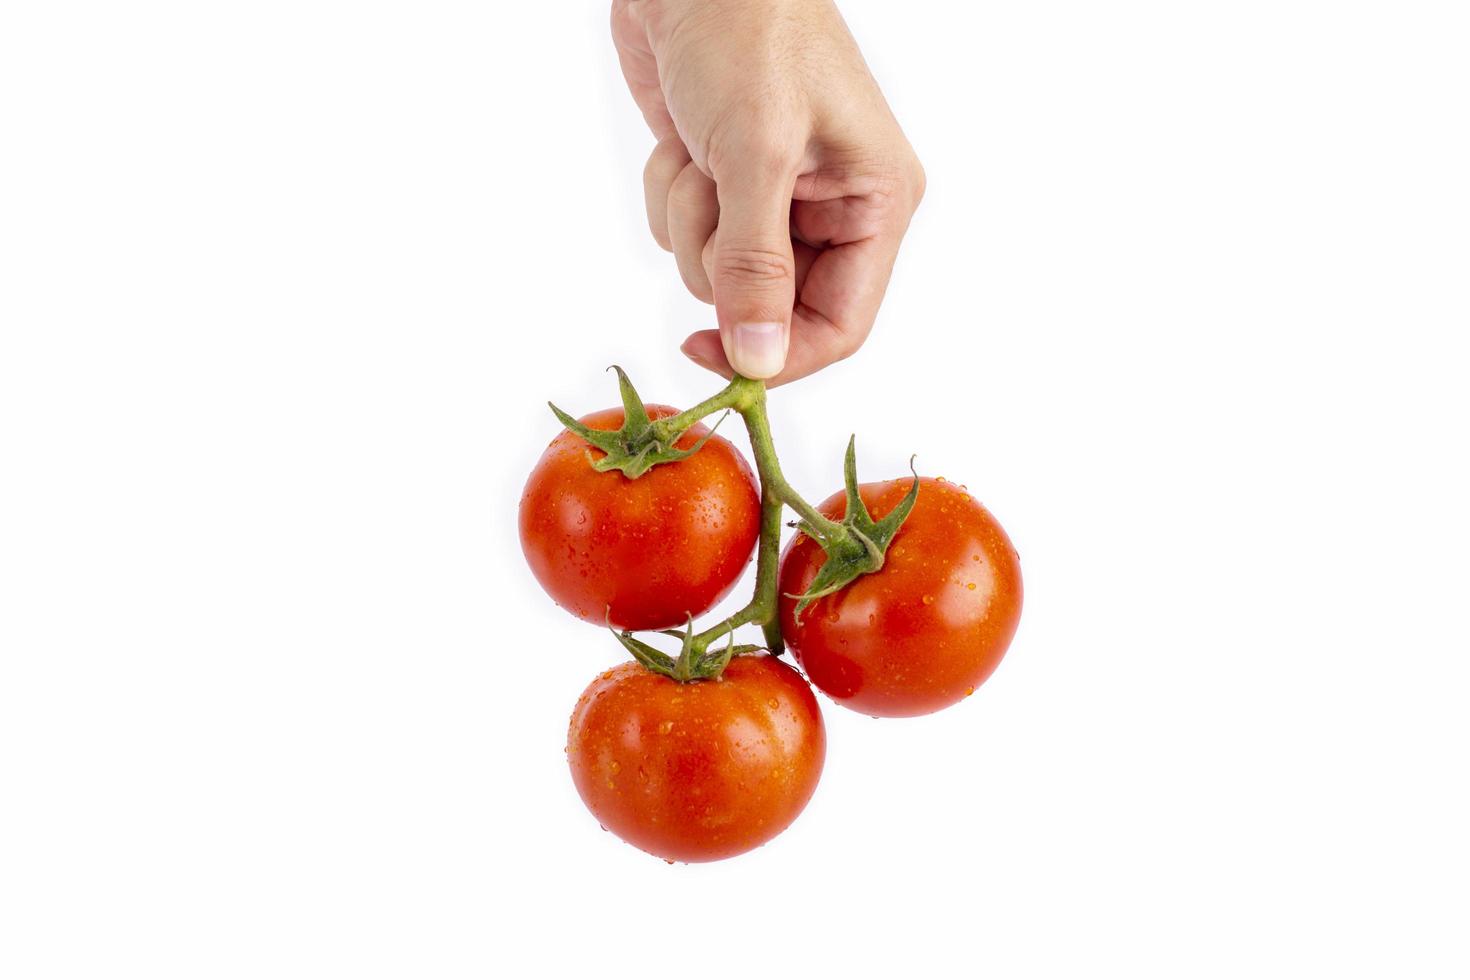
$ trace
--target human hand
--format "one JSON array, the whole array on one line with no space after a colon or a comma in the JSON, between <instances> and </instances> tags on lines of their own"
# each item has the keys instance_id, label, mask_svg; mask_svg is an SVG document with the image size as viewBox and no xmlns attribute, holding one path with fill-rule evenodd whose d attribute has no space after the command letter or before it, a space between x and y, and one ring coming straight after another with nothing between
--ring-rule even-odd
<instances>
[{"instance_id":1,"label":"human hand","mask_svg":"<svg viewBox=\"0 0 1470 980\"><path fill-rule=\"evenodd\" d=\"M696 297L715 306L718 329L695 332L681 348L693 361L728 377L734 372L778 384L805 376L857 351L871 330L903 235L924 191L924 173L831 0L613 0L612 31L627 84L658 142L644 170L649 227L661 247L674 253L683 282Z\"/></svg>"}]
</instances>

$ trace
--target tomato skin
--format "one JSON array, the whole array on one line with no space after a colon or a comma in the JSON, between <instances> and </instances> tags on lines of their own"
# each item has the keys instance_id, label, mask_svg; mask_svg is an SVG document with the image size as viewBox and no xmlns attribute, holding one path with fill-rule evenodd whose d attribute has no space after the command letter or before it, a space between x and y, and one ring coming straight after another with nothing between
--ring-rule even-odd
<instances>
[{"instance_id":1,"label":"tomato skin","mask_svg":"<svg viewBox=\"0 0 1470 980\"><path fill-rule=\"evenodd\" d=\"M807 606L797 624L793 596L804 593L826 557L816 542L802 534L793 539L783 554L779 578L780 612L784 638L814 685L845 707L883 718L928 714L964 699L989 677L1003 656L1018 626L1023 594L1018 556L1007 535L991 514L958 485L924 477L914 509L891 542L882 568ZM911 479L860 485L859 493L876 521L888 513L908 493ZM840 519L845 512L845 496L838 492L817 507L827 518Z\"/></svg>"},{"instance_id":2,"label":"tomato skin","mask_svg":"<svg viewBox=\"0 0 1470 980\"><path fill-rule=\"evenodd\" d=\"M668 861L701 862L724 859L750 850L774 838L797 817L814 793L825 758L825 729L815 695L796 670L769 654L734 657L719 680L681 684L629 661L599 675L580 697L569 724L567 755L576 789L601 825L632 845Z\"/></svg>"},{"instance_id":3,"label":"tomato skin","mask_svg":"<svg viewBox=\"0 0 1470 980\"><path fill-rule=\"evenodd\" d=\"M759 494L751 469L734 445L716 434L695 454L681 461L656 465L634 481L615 471L599 473L588 464L587 454L604 455L571 432L565 430L552 441L528 478L520 503L519 526L522 549L536 578L556 603L587 622L630 630L671 629L708 610L733 587L752 555L759 533ZM617 430L623 423L622 407L586 415L581 421L592 429ZM689 448L709 430L697 423L678 440L677 448ZM653 420L676 414L669 406L646 406Z\"/></svg>"}]
</instances>

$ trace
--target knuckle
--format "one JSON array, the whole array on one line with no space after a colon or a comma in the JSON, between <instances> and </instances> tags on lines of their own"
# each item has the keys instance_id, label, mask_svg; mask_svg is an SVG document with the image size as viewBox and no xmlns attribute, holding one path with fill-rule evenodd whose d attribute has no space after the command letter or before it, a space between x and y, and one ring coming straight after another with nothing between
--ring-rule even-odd
<instances>
[{"instance_id":1,"label":"knuckle","mask_svg":"<svg viewBox=\"0 0 1470 980\"><path fill-rule=\"evenodd\" d=\"M747 284L754 283L773 283L794 281L794 260L790 255L779 251L752 247L718 249L714 259L715 273L721 280Z\"/></svg>"},{"instance_id":2,"label":"knuckle","mask_svg":"<svg viewBox=\"0 0 1470 980\"><path fill-rule=\"evenodd\" d=\"M924 193L927 179L923 168L915 156L910 153L903 159L894 162L880 169L877 176L881 196L892 202L900 208L906 205L910 211L916 208Z\"/></svg>"},{"instance_id":3,"label":"knuckle","mask_svg":"<svg viewBox=\"0 0 1470 980\"><path fill-rule=\"evenodd\" d=\"M643 178L646 187L666 185L676 178L679 172L688 161L688 155L681 141L676 137L669 137L657 143L644 165Z\"/></svg>"},{"instance_id":4,"label":"knuckle","mask_svg":"<svg viewBox=\"0 0 1470 980\"><path fill-rule=\"evenodd\" d=\"M643 172L643 180L646 186L656 184L663 173L665 168L665 160L660 151L663 144L659 144L650 154L644 165Z\"/></svg>"},{"instance_id":5,"label":"knuckle","mask_svg":"<svg viewBox=\"0 0 1470 980\"><path fill-rule=\"evenodd\" d=\"M787 119L785 113L773 110L762 102L737 108L725 114L711 133L708 144L708 162L711 172L717 176L737 173L772 178L783 178L798 172L804 151L804 140L799 137L798 128Z\"/></svg>"},{"instance_id":6,"label":"knuckle","mask_svg":"<svg viewBox=\"0 0 1470 980\"><path fill-rule=\"evenodd\" d=\"M912 149L905 144L856 151L855 156L857 161L853 167L862 195L871 201L874 206L886 211L914 211L925 192L927 181L925 170Z\"/></svg>"},{"instance_id":7,"label":"knuckle","mask_svg":"<svg viewBox=\"0 0 1470 980\"><path fill-rule=\"evenodd\" d=\"M689 210L703 207L714 200L714 191L713 184L691 164L686 166L670 186L668 195L670 209Z\"/></svg>"},{"instance_id":8,"label":"knuckle","mask_svg":"<svg viewBox=\"0 0 1470 980\"><path fill-rule=\"evenodd\" d=\"M917 207L924 197L927 187L927 178L926 171L917 157L912 157L909 180L912 192L913 207Z\"/></svg>"},{"instance_id":9,"label":"knuckle","mask_svg":"<svg viewBox=\"0 0 1470 980\"><path fill-rule=\"evenodd\" d=\"M762 136L748 142L742 149L744 158L743 163L746 168L766 177L779 178L795 173L799 168L801 148L788 139L774 136L769 138Z\"/></svg>"}]
</instances>

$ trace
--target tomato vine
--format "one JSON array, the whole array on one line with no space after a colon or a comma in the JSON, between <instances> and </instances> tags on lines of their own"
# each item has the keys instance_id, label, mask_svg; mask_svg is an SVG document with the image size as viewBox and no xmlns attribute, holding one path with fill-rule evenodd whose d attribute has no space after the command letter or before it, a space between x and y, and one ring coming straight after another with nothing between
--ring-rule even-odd
<instances>
[{"instance_id":1,"label":"tomato vine","mask_svg":"<svg viewBox=\"0 0 1470 980\"><path fill-rule=\"evenodd\" d=\"M847 442L842 488L813 506L789 484L776 453L763 382L740 377L688 410L644 403L624 371L616 369L622 404L575 418L551 405L565 430L552 440L528 478L520 509L521 543L531 569L553 600L584 622L605 623L632 659L599 674L583 692L569 722L566 752L575 787L602 827L667 861L702 861L734 856L772 839L795 819L814 792L825 759L826 733L814 688L844 707L878 718L927 714L964 701L994 672L1016 631L1023 601L1019 557L1006 532L965 486L919 475L858 485L855 437ZM755 551L754 593L736 612L699 631L693 622L735 588ZM741 416L756 465L703 421L719 413ZM643 637L655 632L679 641L677 652L664 652ZM736 643L737 629L760 626L764 644ZM782 550L781 533L787 507L798 532Z\"/></svg>"}]
</instances>

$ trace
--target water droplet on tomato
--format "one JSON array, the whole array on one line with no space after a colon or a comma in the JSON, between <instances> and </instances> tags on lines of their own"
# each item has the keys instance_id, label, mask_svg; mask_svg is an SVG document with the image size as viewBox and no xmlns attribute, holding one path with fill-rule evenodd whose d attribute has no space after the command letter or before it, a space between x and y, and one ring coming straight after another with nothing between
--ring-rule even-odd
<instances>
[{"instance_id":1,"label":"water droplet on tomato","mask_svg":"<svg viewBox=\"0 0 1470 980\"><path fill-rule=\"evenodd\" d=\"M673 721L663 721L658 727L659 732L666 735L670 733L673 727Z\"/></svg>"},{"instance_id":2,"label":"water droplet on tomato","mask_svg":"<svg viewBox=\"0 0 1470 980\"><path fill-rule=\"evenodd\" d=\"M924 605L932 605L935 600L934 596L926 594L922 597L922 601Z\"/></svg>"}]
</instances>

